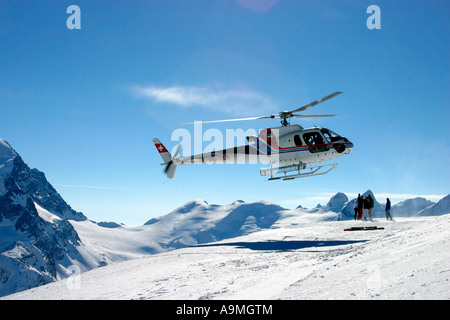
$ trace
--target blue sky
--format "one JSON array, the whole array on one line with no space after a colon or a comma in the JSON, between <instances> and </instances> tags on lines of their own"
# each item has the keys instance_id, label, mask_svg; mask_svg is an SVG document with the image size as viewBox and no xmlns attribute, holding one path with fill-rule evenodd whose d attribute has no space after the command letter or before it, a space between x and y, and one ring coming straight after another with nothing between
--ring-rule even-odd
<instances>
[{"instance_id":1,"label":"blue sky","mask_svg":"<svg viewBox=\"0 0 450 320\"><path fill-rule=\"evenodd\" d=\"M449 193L449 46L449 1L296 1L292 0L113 1L0 1L0 137L8 141L30 166L41 170L71 206L96 221L115 221L138 226L153 217L167 213L189 200L201 198L211 203L226 204L238 199L249 202L262 199L275 202L285 207L314 206L340 191L351 195L371 189L382 202L389 195L394 203L412 196L425 196L434 201ZM162 173L161 160L150 139L157 135L170 151L178 142L170 139L174 130L181 128L193 131L193 127L179 125L186 122L266 115L299 107L336 91L344 93L304 113L338 113L338 117L296 122L305 127L316 125L327 127L349 138L356 146L351 153L339 159L339 166L328 175L285 182L267 182L259 174L260 165L179 166L174 179L168 182ZM280 125L275 119L244 122L204 125L203 130L260 129ZM81 11L81 29L69 30L66 25L68 5L77 4ZM381 11L381 29L369 30L366 25L368 5L377 4ZM164 92L177 92L168 97Z\"/></svg>"}]
</instances>

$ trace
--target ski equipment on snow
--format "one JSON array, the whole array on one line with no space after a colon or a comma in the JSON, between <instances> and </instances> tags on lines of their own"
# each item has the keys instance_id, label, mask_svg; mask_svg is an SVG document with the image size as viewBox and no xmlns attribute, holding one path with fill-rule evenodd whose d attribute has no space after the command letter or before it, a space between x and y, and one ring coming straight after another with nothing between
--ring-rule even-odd
<instances>
[{"instance_id":1,"label":"ski equipment on snow","mask_svg":"<svg viewBox=\"0 0 450 320\"><path fill-rule=\"evenodd\" d=\"M346 231L361 231L378 230L384 230L384 228L382 227L372 226L368 226L366 227L353 227L346 229L343 230Z\"/></svg>"}]
</instances>

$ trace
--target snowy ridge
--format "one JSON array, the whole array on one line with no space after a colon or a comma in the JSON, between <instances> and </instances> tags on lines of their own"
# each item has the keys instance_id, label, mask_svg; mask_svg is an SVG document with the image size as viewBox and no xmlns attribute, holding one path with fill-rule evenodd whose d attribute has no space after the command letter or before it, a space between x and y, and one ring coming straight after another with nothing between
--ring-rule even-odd
<instances>
[{"instance_id":1,"label":"snowy ridge","mask_svg":"<svg viewBox=\"0 0 450 320\"><path fill-rule=\"evenodd\" d=\"M181 248L244 235L271 227L286 209L271 203L263 201L252 203L245 203L239 200L227 205L210 205L202 200L193 200L178 208L168 214L161 217L152 219L142 226L138 227L130 227L115 224L114 228L105 227L91 221L70 221L82 240L84 245L97 255L103 255L105 264L116 262L123 260L141 257L145 255L159 253Z\"/></svg>"},{"instance_id":2,"label":"snowy ridge","mask_svg":"<svg viewBox=\"0 0 450 320\"><path fill-rule=\"evenodd\" d=\"M430 216L441 215L441 214L446 212L450 212L450 195L447 195L439 201L437 203L433 204L418 212L417 215L422 216Z\"/></svg>"},{"instance_id":3,"label":"snowy ridge","mask_svg":"<svg viewBox=\"0 0 450 320\"><path fill-rule=\"evenodd\" d=\"M13 167L13 163L14 159L17 155L16 153L9 144L9 143L1 139L0 140L0 195L6 194L7 190L5 189L4 182L5 180L11 172Z\"/></svg>"}]
</instances>

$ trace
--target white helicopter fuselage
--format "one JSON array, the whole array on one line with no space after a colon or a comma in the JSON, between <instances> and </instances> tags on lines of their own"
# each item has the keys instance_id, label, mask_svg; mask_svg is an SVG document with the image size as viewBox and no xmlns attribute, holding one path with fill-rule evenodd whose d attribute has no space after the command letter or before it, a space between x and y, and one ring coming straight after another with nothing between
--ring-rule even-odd
<instances>
[{"instance_id":1,"label":"white helicopter fuselage","mask_svg":"<svg viewBox=\"0 0 450 320\"><path fill-rule=\"evenodd\" d=\"M288 166L301 164L316 163L333 159L348 153L352 150L353 144L345 138L338 135L326 128L317 127L305 129L298 125L285 126L265 129L261 130L259 136L248 136L249 145L240 146L191 156L176 157L172 159L174 164L179 165L206 164L225 164L248 163L259 163Z\"/></svg>"},{"instance_id":2,"label":"white helicopter fuselage","mask_svg":"<svg viewBox=\"0 0 450 320\"><path fill-rule=\"evenodd\" d=\"M269 141L272 148L276 151L271 163L275 164L286 165L317 163L333 159L348 153L353 149L353 144L347 139L336 134L330 130L322 127L317 127L305 129L298 125L287 126L272 128L260 131L260 137ZM271 135L271 141L266 137Z\"/></svg>"}]
</instances>

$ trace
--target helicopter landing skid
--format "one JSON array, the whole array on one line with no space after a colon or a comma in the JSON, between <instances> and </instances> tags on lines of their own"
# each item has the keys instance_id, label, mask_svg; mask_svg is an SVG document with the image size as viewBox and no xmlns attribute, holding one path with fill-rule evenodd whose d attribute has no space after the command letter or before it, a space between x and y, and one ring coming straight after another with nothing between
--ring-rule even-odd
<instances>
[{"instance_id":1,"label":"helicopter landing skid","mask_svg":"<svg viewBox=\"0 0 450 320\"><path fill-rule=\"evenodd\" d=\"M328 173L336 167L339 163L331 163L333 164L328 164L316 166L310 164L306 164L292 165L280 167L273 167L265 169L260 169L260 176L271 176L267 181L276 180L291 180L299 178L321 175ZM301 170L307 171L302 173Z\"/></svg>"}]
</instances>

